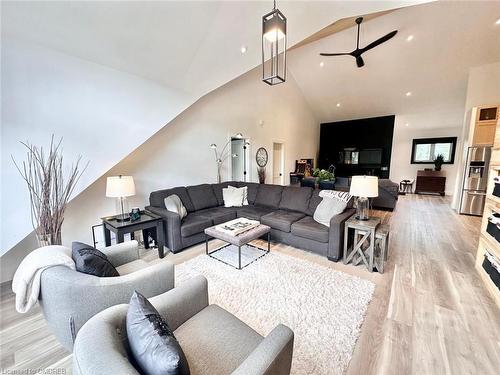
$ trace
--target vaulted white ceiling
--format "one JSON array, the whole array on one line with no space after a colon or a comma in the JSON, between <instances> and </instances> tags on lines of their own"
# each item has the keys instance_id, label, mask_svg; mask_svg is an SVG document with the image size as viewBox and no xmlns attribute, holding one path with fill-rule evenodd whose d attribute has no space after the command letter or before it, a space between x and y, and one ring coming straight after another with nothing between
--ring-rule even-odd
<instances>
[{"instance_id":1,"label":"vaulted white ceiling","mask_svg":"<svg viewBox=\"0 0 500 375\"><path fill-rule=\"evenodd\" d=\"M2 33L25 39L68 54L140 76L189 93L202 94L212 90L258 65L261 59L260 35L261 31L261 17L272 9L272 1L112 1L87 2L82 1L3 2ZM313 33L341 18L425 2L425 0L409 1L278 1L278 6L288 18L290 47ZM243 56L239 50L242 45L248 46L248 52Z\"/></svg>"},{"instance_id":2,"label":"vaulted white ceiling","mask_svg":"<svg viewBox=\"0 0 500 375\"><path fill-rule=\"evenodd\" d=\"M357 68L354 58L350 56L332 57L321 57L319 52L351 52L356 46L356 27L348 29L292 51L289 57L289 68L318 119L325 122L390 114L402 115L413 126L423 128L457 127L462 126L469 67L500 61L500 26L495 23L500 17L500 1L484 2L466 1L454 2L444 1L403 8L361 24L360 46L364 46L393 30L399 30L394 38L364 54L365 67ZM418 113L418 123L412 121ZM406 41L411 34L414 40ZM408 98L406 92L412 92Z\"/></svg>"}]
</instances>

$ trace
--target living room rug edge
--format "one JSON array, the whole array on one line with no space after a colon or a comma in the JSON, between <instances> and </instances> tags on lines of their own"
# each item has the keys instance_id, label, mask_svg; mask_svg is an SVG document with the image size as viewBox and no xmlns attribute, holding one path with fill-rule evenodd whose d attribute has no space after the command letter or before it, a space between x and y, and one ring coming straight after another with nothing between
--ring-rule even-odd
<instances>
[{"instance_id":1,"label":"living room rug edge","mask_svg":"<svg viewBox=\"0 0 500 375\"><path fill-rule=\"evenodd\" d=\"M272 252L240 271L205 255L198 256L176 267L176 283L180 283L196 275L203 274L209 280L209 301L222 307L235 315L263 336L267 335L279 322L290 327L295 334L292 374L341 374L345 372L350 360L363 323L368 305L372 298L375 286L372 282L298 258L275 252Z\"/></svg>"}]
</instances>

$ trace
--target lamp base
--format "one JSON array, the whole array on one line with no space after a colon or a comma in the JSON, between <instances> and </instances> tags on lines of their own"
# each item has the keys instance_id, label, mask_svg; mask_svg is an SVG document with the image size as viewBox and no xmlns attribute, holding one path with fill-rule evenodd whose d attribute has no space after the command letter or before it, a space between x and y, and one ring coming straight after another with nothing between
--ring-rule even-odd
<instances>
[{"instance_id":1,"label":"lamp base","mask_svg":"<svg viewBox=\"0 0 500 375\"><path fill-rule=\"evenodd\" d=\"M356 220L361 221L367 221L370 219L367 217L361 217L357 215L355 216Z\"/></svg>"},{"instance_id":2,"label":"lamp base","mask_svg":"<svg viewBox=\"0 0 500 375\"><path fill-rule=\"evenodd\" d=\"M369 220L369 202L368 198L364 197L358 197L357 202L356 220L365 221Z\"/></svg>"},{"instance_id":3,"label":"lamp base","mask_svg":"<svg viewBox=\"0 0 500 375\"><path fill-rule=\"evenodd\" d=\"M116 221L121 222L131 221L130 220L130 216L126 214L121 214L116 217Z\"/></svg>"}]
</instances>

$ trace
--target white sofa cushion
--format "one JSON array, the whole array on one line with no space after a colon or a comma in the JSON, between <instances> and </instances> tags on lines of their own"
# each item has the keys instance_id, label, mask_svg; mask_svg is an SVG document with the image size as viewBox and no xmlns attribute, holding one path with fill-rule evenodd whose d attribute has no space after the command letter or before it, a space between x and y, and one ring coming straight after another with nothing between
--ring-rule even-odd
<instances>
[{"instance_id":1,"label":"white sofa cushion","mask_svg":"<svg viewBox=\"0 0 500 375\"><path fill-rule=\"evenodd\" d=\"M222 189L223 194L224 206L227 207L239 207L243 206L244 194L244 190L230 186L226 188Z\"/></svg>"},{"instance_id":2,"label":"white sofa cushion","mask_svg":"<svg viewBox=\"0 0 500 375\"><path fill-rule=\"evenodd\" d=\"M237 188L233 186L229 185L228 188L230 189L234 189L243 191L243 198L242 205L244 206L249 204L248 199L248 188L247 186L239 188Z\"/></svg>"},{"instance_id":3,"label":"white sofa cushion","mask_svg":"<svg viewBox=\"0 0 500 375\"><path fill-rule=\"evenodd\" d=\"M340 214L345 211L348 203L352 196L347 192L328 190L322 190L318 195L323 198L317 207L314 213L313 217L315 221L328 227L330 226L330 221L332 217Z\"/></svg>"},{"instance_id":4,"label":"white sofa cushion","mask_svg":"<svg viewBox=\"0 0 500 375\"><path fill-rule=\"evenodd\" d=\"M180 215L181 219L183 219L186 215L187 217L187 211L183 204L181 200L177 195L174 194L169 196L164 199L165 206L168 211L174 212Z\"/></svg>"}]
</instances>

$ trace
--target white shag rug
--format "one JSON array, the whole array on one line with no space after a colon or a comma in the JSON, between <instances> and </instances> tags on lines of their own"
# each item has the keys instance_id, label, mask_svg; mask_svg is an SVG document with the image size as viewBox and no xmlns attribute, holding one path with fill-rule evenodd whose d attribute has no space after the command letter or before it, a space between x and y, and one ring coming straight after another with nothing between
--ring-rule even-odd
<instances>
[{"instance_id":1,"label":"white shag rug","mask_svg":"<svg viewBox=\"0 0 500 375\"><path fill-rule=\"evenodd\" d=\"M252 263L242 270L237 270L206 255L200 255L176 267L176 282L180 283L196 275L202 274L208 279L210 303L214 303L224 308L236 316L265 337L279 322L293 329L295 335L292 374L343 374L349 364L367 308L374 291L374 283L314 263L271 251L272 252Z\"/></svg>"}]
</instances>

